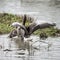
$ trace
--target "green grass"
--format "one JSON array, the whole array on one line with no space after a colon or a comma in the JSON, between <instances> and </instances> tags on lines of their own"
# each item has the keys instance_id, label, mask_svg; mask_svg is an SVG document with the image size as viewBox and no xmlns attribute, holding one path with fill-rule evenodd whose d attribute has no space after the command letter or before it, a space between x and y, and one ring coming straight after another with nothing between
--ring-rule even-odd
<instances>
[{"instance_id":1,"label":"green grass","mask_svg":"<svg viewBox=\"0 0 60 60\"><path fill-rule=\"evenodd\" d=\"M14 28L10 26L12 24L10 23L16 22L20 22L21 23L23 18L21 17L23 16L20 16L12 14L4 13L0 13L0 34L5 34L10 33L10 31ZM58 29L55 28L55 30L53 27L49 27L51 28L39 29L32 34L38 35L42 33L43 32L44 32L49 36L50 36L57 31L58 31ZM28 20L26 23L26 26L30 25L29 24ZM59 30L59 31L60 31L60 30Z\"/></svg>"},{"instance_id":2,"label":"green grass","mask_svg":"<svg viewBox=\"0 0 60 60\"><path fill-rule=\"evenodd\" d=\"M36 35L40 35L42 33L46 33L46 35L50 36L54 36L54 34L58 33L56 34L60 34L60 30L60 29L55 28L51 27L50 28L40 29L35 31L34 34ZM59 32L59 33L57 32L58 30Z\"/></svg>"},{"instance_id":3,"label":"green grass","mask_svg":"<svg viewBox=\"0 0 60 60\"><path fill-rule=\"evenodd\" d=\"M11 23L16 22L22 22L22 16L13 15L13 14L4 13L0 13L0 34L2 34L9 33L12 29L11 25L10 27Z\"/></svg>"}]
</instances>

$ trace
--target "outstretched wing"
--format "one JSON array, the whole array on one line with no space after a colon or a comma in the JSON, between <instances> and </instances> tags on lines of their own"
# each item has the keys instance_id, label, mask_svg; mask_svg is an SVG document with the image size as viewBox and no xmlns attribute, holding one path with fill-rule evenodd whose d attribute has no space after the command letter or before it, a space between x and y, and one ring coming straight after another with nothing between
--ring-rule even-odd
<instances>
[{"instance_id":1,"label":"outstretched wing","mask_svg":"<svg viewBox=\"0 0 60 60\"><path fill-rule=\"evenodd\" d=\"M35 26L31 27L30 34L39 29L41 29L48 28L52 26L56 26L56 24L54 23L50 24L52 23L44 23L40 24L35 24Z\"/></svg>"}]
</instances>

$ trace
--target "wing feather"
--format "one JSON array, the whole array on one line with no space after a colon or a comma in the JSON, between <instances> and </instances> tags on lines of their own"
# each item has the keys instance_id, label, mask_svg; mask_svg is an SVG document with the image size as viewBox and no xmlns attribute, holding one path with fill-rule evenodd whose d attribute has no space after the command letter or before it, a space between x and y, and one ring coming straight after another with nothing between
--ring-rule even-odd
<instances>
[{"instance_id":1,"label":"wing feather","mask_svg":"<svg viewBox=\"0 0 60 60\"><path fill-rule=\"evenodd\" d=\"M37 26L37 24L33 27L31 27L30 34L31 34L35 31L39 29L49 28L49 27L57 25L55 23L49 24L51 23L44 23L42 24L38 24Z\"/></svg>"}]
</instances>

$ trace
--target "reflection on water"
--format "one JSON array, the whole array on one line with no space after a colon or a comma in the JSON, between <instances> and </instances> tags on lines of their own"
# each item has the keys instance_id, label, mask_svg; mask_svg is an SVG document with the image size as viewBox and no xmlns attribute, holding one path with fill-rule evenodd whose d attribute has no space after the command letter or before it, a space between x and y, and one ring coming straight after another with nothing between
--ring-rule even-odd
<instances>
[{"instance_id":1,"label":"reflection on water","mask_svg":"<svg viewBox=\"0 0 60 60\"><path fill-rule=\"evenodd\" d=\"M44 60L59 60L60 58L60 53L59 55L60 51L60 41L59 38L60 40L59 36L58 38L51 38L49 37L48 39L44 40L39 40L39 37L35 36L32 36L28 39L24 41L19 40L19 38L14 38L10 39L9 40L8 35L1 35L0 38L0 59L3 60L14 60L12 59L17 60L21 60L19 59L24 60L37 60L35 59L41 60L39 59ZM29 39L32 38L32 40ZM2 46L2 47L1 48L1 46ZM2 58L1 59L1 57L2 57Z\"/></svg>"}]
</instances>

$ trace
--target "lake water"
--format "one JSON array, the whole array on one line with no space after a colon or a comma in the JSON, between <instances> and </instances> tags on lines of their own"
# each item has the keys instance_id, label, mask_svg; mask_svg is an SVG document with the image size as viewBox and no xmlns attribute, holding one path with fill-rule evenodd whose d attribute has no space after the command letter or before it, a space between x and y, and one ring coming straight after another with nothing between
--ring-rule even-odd
<instances>
[{"instance_id":1,"label":"lake water","mask_svg":"<svg viewBox=\"0 0 60 60\"><path fill-rule=\"evenodd\" d=\"M14 60L37 60L38 59L38 60L60 60L60 37L58 37L56 38L56 37L55 38L52 38L50 37L45 40L40 40L39 37L36 36L32 36L30 38L23 42L23 41L19 40L17 37L10 39L8 38L8 35L0 35L0 60L13 60L14 59ZM32 41L29 41L30 39L34 39ZM27 40L29 40L27 41ZM28 42L29 41L29 42ZM32 42L33 41L33 42Z\"/></svg>"},{"instance_id":2,"label":"lake water","mask_svg":"<svg viewBox=\"0 0 60 60\"><path fill-rule=\"evenodd\" d=\"M41 60L60 60L60 37L57 37L53 38L49 37L48 39L41 41L43 42L39 41L40 40L39 37L34 36L30 37L33 38L33 41L32 43L31 41L29 42L22 42L18 39L15 38L11 39L10 40L7 36L9 35L0 35L0 60L14 60L12 59L17 60L38 60L36 59ZM28 14L34 17L35 19L40 20L47 20L45 21L49 20L48 21L56 22L58 28L60 28L59 24L60 26L60 19L59 21L60 17L60 5L58 4L59 5L54 5L48 2L32 2L28 3L26 2L22 2L19 0L0 0L0 12L3 12L4 14L4 12L16 14ZM37 42L33 44L33 42L35 42L37 39L38 41ZM27 45L27 47L24 46ZM21 53L22 52L24 53Z\"/></svg>"}]
</instances>

